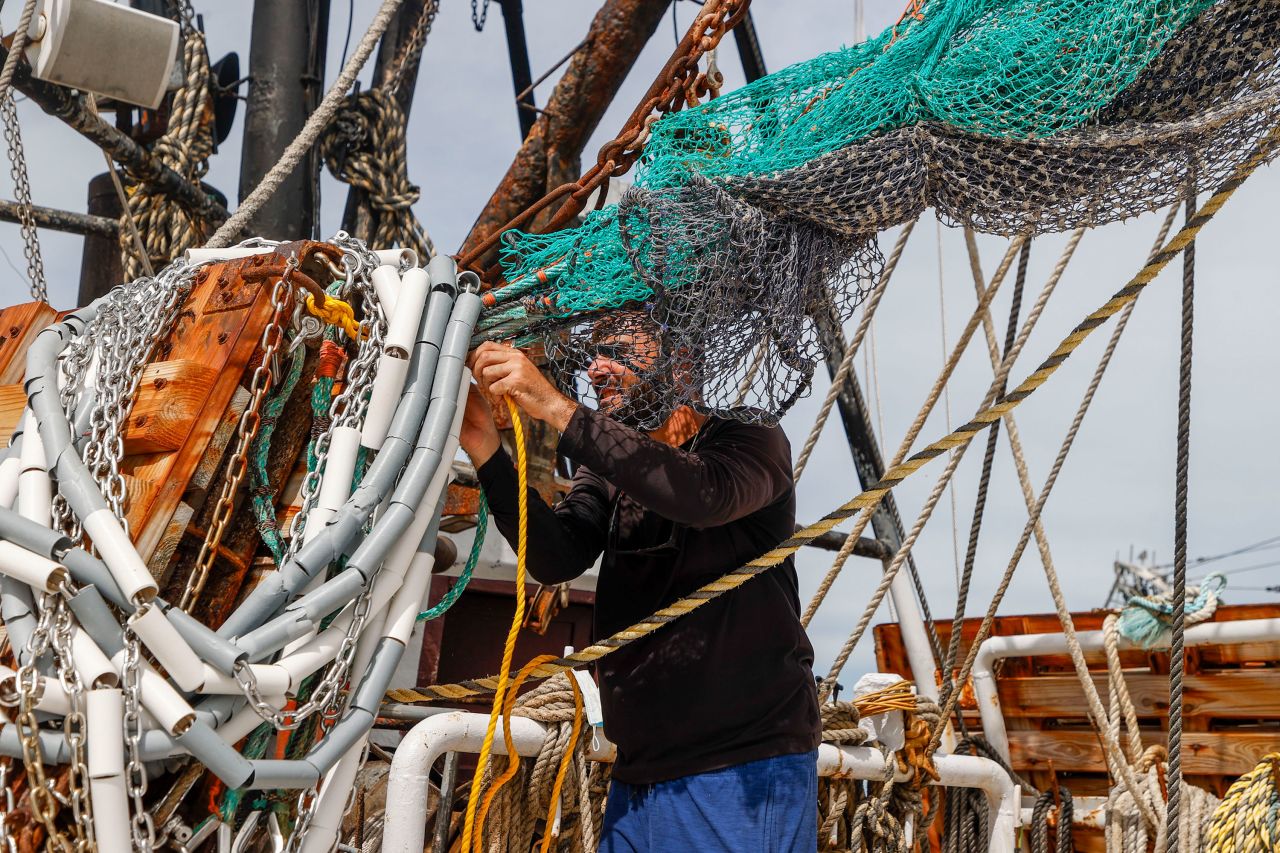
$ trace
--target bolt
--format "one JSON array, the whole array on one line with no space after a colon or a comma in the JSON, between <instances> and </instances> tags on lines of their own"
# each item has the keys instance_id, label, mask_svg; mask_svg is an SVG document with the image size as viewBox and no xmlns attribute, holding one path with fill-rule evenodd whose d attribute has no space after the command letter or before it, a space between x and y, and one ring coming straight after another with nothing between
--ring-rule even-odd
<instances>
[{"instance_id":1,"label":"bolt","mask_svg":"<svg viewBox=\"0 0 1280 853\"><path fill-rule=\"evenodd\" d=\"M144 427L148 420L148 415L139 415L135 420L135 427L140 428Z\"/></svg>"},{"instance_id":2,"label":"bolt","mask_svg":"<svg viewBox=\"0 0 1280 853\"><path fill-rule=\"evenodd\" d=\"M228 333L224 332L220 332L217 337L217 341L219 345L223 344L227 341L228 337Z\"/></svg>"}]
</instances>

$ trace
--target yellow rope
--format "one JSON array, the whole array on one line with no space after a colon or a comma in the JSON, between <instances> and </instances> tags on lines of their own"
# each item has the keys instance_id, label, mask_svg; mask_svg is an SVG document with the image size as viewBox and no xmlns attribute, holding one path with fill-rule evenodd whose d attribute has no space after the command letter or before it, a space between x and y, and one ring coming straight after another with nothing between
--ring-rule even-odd
<instances>
[{"instance_id":1,"label":"yellow rope","mask_svg":"<svg viewBox=\"0 0 1280 853\"><path fill-rule=\"evenodd\" d=\"M1264 756L1256 767L1234 782L1214 812L1207 833L1207 848L1217 853L1263 853L1280 849L1280 751Z\"/></svg>"},{"instance_id":2,"label":"yellow rope","mask_svg":"<svg viewBox=\"0 0 1280 853\"><path fill-rule=\"evenodd\" d=\"M333 296L328 296L322 306L318 305L315 300L314 294L308 293L306 297L306 306L309 312L327 324L340 326L349 337L354 340L359 340L361 336L360 324L355 318L353 309L350 304Z\"/></svg>"},{"instance_id":3,"label":"yellow rope","mask_svg":"<svg viewBox=\"0 0 1280 853\"><path fill-rule=\"evenodd\" d=\"M544 678L594 662L620 648L651 633L784 561L806 544L828 532L866 507L874 507L887 492L938 456L967 443L994 422L1001 419L1041 387L1097 328L1137 299L1146 287L1200 232L1252 172L1268 160L1280 139L1280 125L1270 131L1247 161L1240 165L1198 211L1131 279L1104 304L1085 318L1025 380L989 407L977 413L973 419L887 471L877 483L768 552L632 626L582 650L539 666L530 675L534 678ZM499 683L493 676L456 683L390 691L386 696L393 701L407 703L462 699L493 691Z\"/></svg>"},{"instance_id":4,"label":"yellow rope","mask_svg":"<svg viewBox=\"0 0 1280 853\"><path fill-rule=\"evenodd\" d=\"M515 586L516 607L504 648L500 672L493 684L494 698L483 743L469 794L461 849L469 852L472 848L473 830L482 780L491 754L498 716L504 706L504 699L517 637L524 618L525 604L525 582L528 520L527 515L527 464L525 438L518 410L510 398L504 398L512 423L516 447L519 496L518 500L519 508L517 563ZM480 850L480 834L476 833L476 849ZM522 678L530 673L522 670Z\"/></svg>"}]
</instances>

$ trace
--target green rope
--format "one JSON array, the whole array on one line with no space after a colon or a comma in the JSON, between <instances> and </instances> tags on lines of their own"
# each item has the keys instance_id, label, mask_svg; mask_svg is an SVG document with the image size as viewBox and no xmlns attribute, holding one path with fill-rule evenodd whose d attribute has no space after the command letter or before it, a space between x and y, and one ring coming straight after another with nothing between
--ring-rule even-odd
<instances>
[{"instance_id":1,"label":"green rope","mask_svg":"<svg viewBox=\"0 0 1280 853\"><path fill-rule=\"evenodd\" d=\"M457 581L445 594L441 601L427 610L418 614L417 621L424 621L437 618L445 613L458 599L465 590L477 565L483 545L489 517L487 500L483 491L480 491L477 525L468 559Z\"/></svg>"},{"instance_id":2,"label":"green rope","mask_svg":"<svg viewBox=\"0 0 1280 853\"><path fill-rule=\"evenodd\" d=\"M283 562L285 551L284 543L278 527L274 502L274 495L267 466L271 440L280 415L291 396L300 378L306 355L306 349L299 346L291 352L289 369L277 392L268 398L258 433L251 446L250 454L252 461L250 471L251 501L258 531L264 543L271 552L277 567Z\"/></svg>"}]
</instances>

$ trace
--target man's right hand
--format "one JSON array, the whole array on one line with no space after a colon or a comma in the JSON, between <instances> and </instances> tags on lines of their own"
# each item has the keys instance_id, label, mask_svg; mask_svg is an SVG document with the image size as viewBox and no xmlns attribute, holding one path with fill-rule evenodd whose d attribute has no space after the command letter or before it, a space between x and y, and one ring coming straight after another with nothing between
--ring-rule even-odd
<instances>
[{"instance_id":1,"label":"man's right hand","mask_svg":"<svg viewBox=\"0 0 1280 853\"><path fill-rule=\"evenodd\" d=\"M473 384L469 388L460 435L460 443L471 459L473 464L477 469L483 466L497 451L501 445L500 436L493 417L492 409L477 385Z\"/></svg>"}]
</instances>

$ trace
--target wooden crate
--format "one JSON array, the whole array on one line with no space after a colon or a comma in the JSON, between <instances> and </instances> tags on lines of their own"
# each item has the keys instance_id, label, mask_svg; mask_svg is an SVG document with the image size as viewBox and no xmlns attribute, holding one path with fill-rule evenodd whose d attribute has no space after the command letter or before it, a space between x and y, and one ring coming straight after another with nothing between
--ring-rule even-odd
<instances>
[{"instance_id":1,"label":"wooden crate","mask_svg":"<svg viewBox=\"0 0 1280 853\"><path fill-rule=\"evenodd\" d=\"M1280 747L1280 642L1199 646L1188 650L1184 690L1183 766L1189 781L1221 795L1235 778L1254 767L1263 755ZM1049 790L1055 779L1078 796L1104 796L1111 787L1100 742L1087 717L1085 699L1070 658L1063 654L1004 659L997 665L996 682L1010 744L1013 767L1042 790ZM1165 742L1167 727L1169 652L1130 650L1121 653L1127 685L1138 713L1145 746ZM883 671L912 677L897 623L874 627L878 667ZM997 617L993 631L995 635L1061 634L1060 622L1054 614ZM1215 622L1280 617L1280 604L1222 605L1215 615ZM1085 656L1104 705L1108 698L1106 666L1102 652L1088 652ZM960 705L970 732L981 733L981 724L970 683L966 684ZM1101 630L1105 611L1072 614L1077 631ZM966 619L961 626L961 660L976 635L981 619ZM1100 849L1098 834L1076 832L1080 850ZM951 621L936 623L944 649L952 633Z\"/></svg>"}]
</instances>

